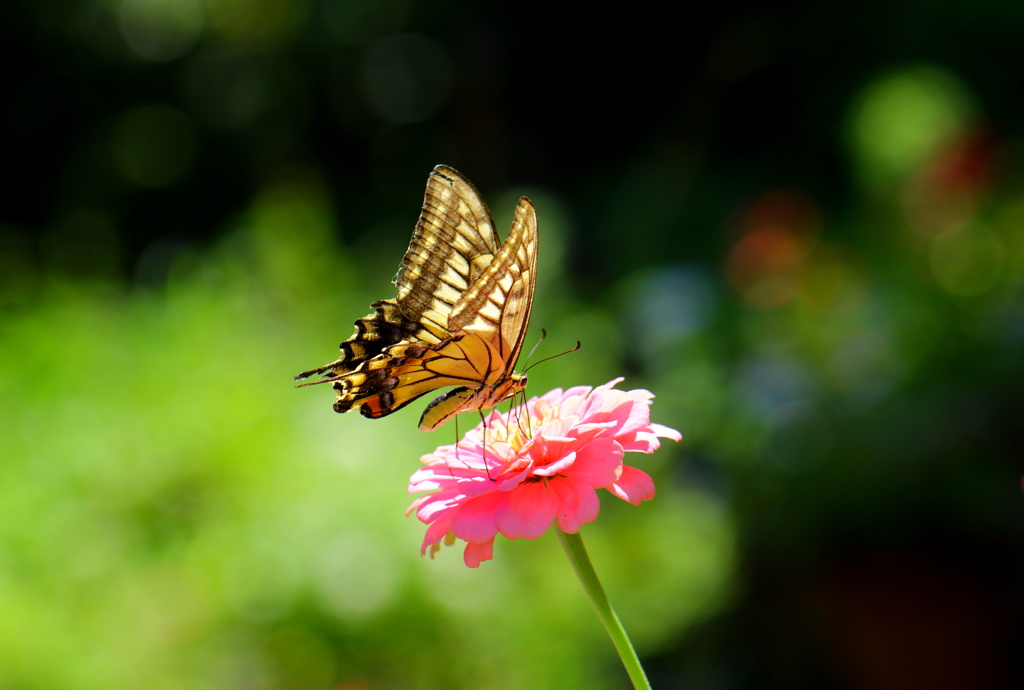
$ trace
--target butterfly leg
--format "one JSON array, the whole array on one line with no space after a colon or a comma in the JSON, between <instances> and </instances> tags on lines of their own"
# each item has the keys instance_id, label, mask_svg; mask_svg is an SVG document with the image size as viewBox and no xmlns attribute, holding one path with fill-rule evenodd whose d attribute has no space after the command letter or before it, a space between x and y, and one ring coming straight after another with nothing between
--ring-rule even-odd
<instances>
[{"instance_id":1,"label":"butterfly leg","mask_svg":"<svg viewBox=\"0 0 1024 690\"><path fill-rule=\"evenodd\" d=\"M529 412L526 408L527 398L525 388L513 394L513 405L515 405L515 396L520 393L522 394L523 403L519 406L515 408L516 414L515 414L517 429L527 438L532 438L532 421L530 417ZM526 414L526 429L523 428L523 422L522 417L524 409Z\"/></svg>"},{"instance_id":2,"label":"butterfly leg","mask_svg":"<svg viewBox=\"0 0 1024 690\"><path fill-rule=\"evenodd\" d=\"M477 409L478 413L480 417L482 426L483 442L483 461L485 469L485 472L489 480L494 481L490 474L486 456L487 442L487 428L486 419L483 410Z\"/></svg>"},{"instance_id":3,"label":"butterfly leg","mask_svg":"<svg viewBox=\"0 0 1024 690\"><path fill-rule=\"evenodd\" d=\"M458 417L456 416L454 420L455 426L455 447L456 461L461 462L459 455L459 444L460 440L458 426ZM454 475L449 464L448 468L450 476L454 479Z\"/></svg>"}]
</instances>

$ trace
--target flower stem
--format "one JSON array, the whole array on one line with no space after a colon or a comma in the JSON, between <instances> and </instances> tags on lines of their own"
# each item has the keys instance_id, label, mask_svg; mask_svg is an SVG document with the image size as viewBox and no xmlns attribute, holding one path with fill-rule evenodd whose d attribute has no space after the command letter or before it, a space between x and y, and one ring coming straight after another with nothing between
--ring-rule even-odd
<instances>
[{"instance_id":1,"label":"flower stem","mask_svg":"<svg viewBox=\"0 0 1024 690\"><path fill-rule=\"evenodd\" d=\"M610 603L593 567L579 533L571 534L556 529L561 543L578 577L607 631L636 690L652 690L637 655L620 621Z\"/></svg>"}]
</instances>

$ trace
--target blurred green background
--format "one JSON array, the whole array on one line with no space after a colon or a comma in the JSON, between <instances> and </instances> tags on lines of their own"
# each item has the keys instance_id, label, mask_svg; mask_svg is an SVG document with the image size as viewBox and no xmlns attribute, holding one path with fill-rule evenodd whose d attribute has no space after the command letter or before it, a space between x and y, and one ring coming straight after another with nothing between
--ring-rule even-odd
<instances>
[{"instance_id":1,"label":"blurred green background","mask_svg":"<svg viewBox=\"0 0 1024 690\"><path fill-rule=\"evenodd\" d=\"M494 560L469 571L455 548L421 559L422 524L404 516L406 483L420 455L454 439L451 424L427 436L416 431L420 403L378 422L332 412L330 389L292 389L291 375L331 360L371 301L393 296L393 277L417 216L428 171L442 161L464 172L484 192L504 236L518 195L531 195L541 218L540 272L530 340L546 327L545 356L582 341L582 350L531 371L531 391L605 382L615 376L656 393L653 420L682 430L685 440L631 462L654 475L660 495L637 509L604 495L601 518L582 533L657 689L838 688L1013 688L1024 681L1013 656L1024 642L1022 460L1024 393L1024 5L1005 2L742 3L681 7L685 21L636 8L559 10L547 4L401 0L18 0L0 4L0 99L0 689L284 690L624 688L627 681L552 534L536 542L498 542Z\"/></svg>"}]
</instances>

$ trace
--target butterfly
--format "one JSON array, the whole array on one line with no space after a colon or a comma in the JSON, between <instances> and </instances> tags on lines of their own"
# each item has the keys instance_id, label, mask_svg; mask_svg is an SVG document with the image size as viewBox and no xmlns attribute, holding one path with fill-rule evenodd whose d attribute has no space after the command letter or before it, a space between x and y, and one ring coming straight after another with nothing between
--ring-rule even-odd
<instances>
[{"instance_id":1,"label":"butterfly","mask_svg":"<svg viewBox=\"0 0 1024 690\"><path fill-rule=\"evenodd\" d=\"M340 344L341 356L330 364L298 374L295 381L319 374L322 379L301 385L331 383L336 392L335 411L341 413L357 408L364 417L379 418L393 413L427 393L449 386L457 386L428 403L418 427L425 432L436 428L459 412L490 409L527 387L527 377L513 371L528 328L535 288L538 236L536 209L525 195L517 202L509 237L501 244L488 208L473 183L451 167L439 165L429 174L422 210L395 280L397 297L372 303L375 312L355 321L355 334Z\"/></svg>"}]
</instances>

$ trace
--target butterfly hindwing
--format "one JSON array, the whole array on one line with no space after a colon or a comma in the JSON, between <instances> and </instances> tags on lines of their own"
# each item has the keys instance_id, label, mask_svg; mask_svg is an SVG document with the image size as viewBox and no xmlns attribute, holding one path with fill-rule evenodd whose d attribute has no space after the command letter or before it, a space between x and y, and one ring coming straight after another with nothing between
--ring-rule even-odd
<instances>
[{"instance_id":1,"label":"butterfly hindwing","mask_svg":"<svg viewBox=\"0 0 1024 690\"><path fill-rule=\"evenodd\" d=\"M531 312L535 284L538 237L535 207L526 197L522 197L517 205L510 235L492 262L454 306L448 320L449 329L453 332L461 331L478 334L485 340L493 343L506 367L503 371L510 372L520 352Z\"/></svg>"},{"instance_id":2,"label":"butterfly hindwing","mask_svg":"<svg viewBox=\"0 0 1024 690\"><path fill-rule=\"evenodd\" d=\"M416 322L406 318L395 300L381 300L371 304L375 312L357 320L355 324L355 331L352 336L340 344L341 355L336 361L322 367L300 373L295 379L300 380L316 374L327 375L342 375L355 370L360 364L381 354L386 348L409 338L420 329L420 325ZM314 382L325 383L330 379Z\"/></svg>"}]
</instances>

